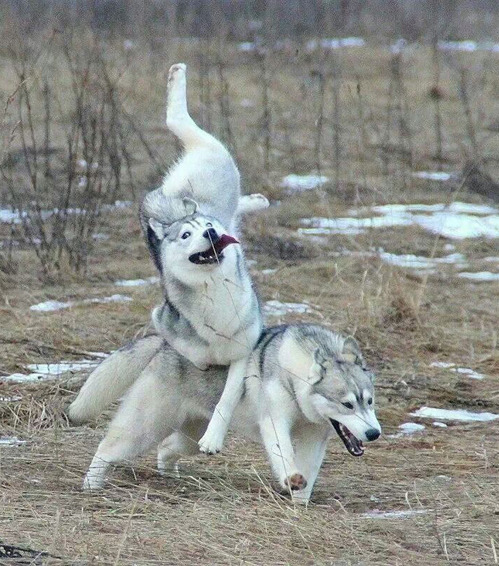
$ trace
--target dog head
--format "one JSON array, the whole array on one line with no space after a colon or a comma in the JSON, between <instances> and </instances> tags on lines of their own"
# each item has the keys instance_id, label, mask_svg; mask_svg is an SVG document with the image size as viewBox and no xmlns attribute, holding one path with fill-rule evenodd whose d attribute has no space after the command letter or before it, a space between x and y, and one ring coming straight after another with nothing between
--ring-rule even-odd
<instances>
[{"instance_id":1,"label":"dog head","mask_svg":"<svg viewBox=\"0 0 499 566\"><path fill-rule=\"evenodd\" d=\"M331 424L351 454L355 456L361 456L364 451L363 442L376 440L381 435L381 428L375 413L374 380L374 375L367 367L364 361L358 343L351 337L339 340L335 349L318 347L314 353L314 360L309 372L308 380L311 388L311 402L316 412Z\"/></svg>"},{"instance_id":2,"label":"dog head","mask_svg":"<svg viewBox=\"0 0 499 566\"><path fill-rule=\"evenodd\" d=\"M225 258L225 251L228 246L239 243L237 239L227 234L225 229L217 219L200 213L196 202L189 198L182 198L182 204L184 208L182 217L177 211L176 219L169 223L165 222L161 219L150 217L147 222L146 235L153 259L159 270L163 273L165 265L179 280L185 280L189 273L199 273L200 268L206 271L214 269L222 264ZM167 220L171 220L176 216L170 215Z\"/></svg>"}]
</instances>

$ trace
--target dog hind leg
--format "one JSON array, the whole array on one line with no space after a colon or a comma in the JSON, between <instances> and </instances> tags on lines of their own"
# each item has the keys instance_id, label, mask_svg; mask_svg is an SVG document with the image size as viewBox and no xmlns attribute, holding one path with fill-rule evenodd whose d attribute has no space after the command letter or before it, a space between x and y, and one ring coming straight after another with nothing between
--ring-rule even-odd
<instances>
[{"instance_id":1,"label":"dog hind leg","mask_svg":"<svg viewBox=\"0 0 499 566\"><path fill-rule=\"evenodd\" d=\"M184 456L192 456L199 453L198 441L206 428L207 421L201 419L187 422L182 426L181 430L175 432L166 438L158 447L157 462L158 472L163 475L172 470L178 476L177 460Z\"/></svg>"},{"instance_id":2,"label":"dog hind leg","mask_svg":"<svg viewBox=\"0 0 499 566\"><path fill-rule=\"evenodd\" d=\"M200 128L194 121L189 114L187 106L186 81L186 65L182 63L178 63L171 66L168 77L167 110L167 117L166 121L168 129L177 136L186 148L188 149L197 145L210 145L217 148L223 147L221 143L209 134Z\"/></svg>"},{"instance_id":3,"label":"dog hind leg","mask_svg":"<svg viewBox=\"0 0 499 566\"><path fill-rule=\"evenodd\" d=\"M108 470L111 465L138 457L157 445L177 428L175 402L171 397L165 384L164 376L158 370L161 366L160 362L162 358L159 354L149 365L127 395L110 425L108 433L99 446L85 477L83 487L89 490L102 488ZM156 368L156 363L157 359L160 366Z\"/></svg>"}]
</instances>

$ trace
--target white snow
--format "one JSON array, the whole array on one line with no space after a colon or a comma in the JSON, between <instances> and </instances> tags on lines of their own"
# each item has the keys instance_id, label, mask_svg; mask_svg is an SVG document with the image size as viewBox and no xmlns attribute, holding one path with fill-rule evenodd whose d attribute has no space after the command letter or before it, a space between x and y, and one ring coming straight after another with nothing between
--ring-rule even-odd
<instances>
[{"instance_id":1,"label":"white snow","mask_svg":"<svg viewBox=\"0 0 499 566\"><path fill-rule=\"evenodd\" d=\"M312 51L319 48L332 50L337 49L349 47L362 47L366 45L366 41L362 38L356 37L347 37L345 38L325 38L318 40L311 40L307 42L306 47L307 51Z\"/></svg>"},{"instance_id":2,"label":"white snow","mask_svg":"<svg viewBox=\"0 0 499 566\"><path fill-rule=\"evenodd\" d=\"M20 212L14 209L0 209L0 222L7 223L19 224L22 218L28 218L26 211ZM105 204L100 207L100 211L111 211L115 209L122 209L130 207L133 204L132 201L124 201L118 200L111 204ZM55 208L50 210L43 210L40 212L41 218L45 220L58 213L59 209ZM69 208L64 211L69 215L78 215L86 212L85 210L80 208ZM86 178L83 177L79 180L84 179L84 184L86 184Z\"/></svg>"},{"instance_id":3,"label":"white snow","mask_svg":"<svg viewBox=\"0 0 499 566\"><path fill-rule=\"evenodd\" d=\"M499 209L490 206L459 202L454 202L449 205L441 204L428 205L420 204L393 204L376 206L369 208L353 209L349 211L351 216L346 218L324 218L318 217L300 220L302 224L309 227L298 230L303 234L341 234L354 235L362 233L368 229L416 225L431 233L443 236L450 239L461 239L481 237L490 238L499 238ZM359 216L374 212L382 216L359 218Z\"/></svg>"},{"instance_id":4,"label":"white snow","mask_svg":"<svg viewBox=\"0 0 499 566\"><path fill-rule=\"evenodd\" d=\"M154 276L144 279L120 280L115 281L115 286L130 287L141 286L155 284L159 282L160 278L156 276Z\"/></svg>"},{"instance_id":5,"label":"white snow","mask_svg":"<svg viewBox=\"0 0 499 566\"><path fill-rule=\"evenodd\" d=\"M6 402L4 403L11 402L16 402L22 400L22 396L18 395L10 397L0 396L0 402ZM0 382L2 378L0 375Z\"/></svg>"},{"instance_id":6,"label":"white snow","mask_svg":"<svg viewBox=\"0 0 499 566\"><path fill-rule=\"evenodd\" d=\"M28 441L21 440L14 436L15 437L0 437L0 446L4 445L5 446L16 446L24 444L28 443L26 442Z\"/></svg>"},{"instance_id":7,"label":"white snow","mask_svg":"<svg viewBox=\"0 0 499 566\"><path fill-rule=\"evenodd\" d=\"M458 274L458 277L467 279L475 281L499 281L499 273L494 273L487 271L483 271L481 272L462 272Z\"/></svg>"},{"instance_id":8,"label":"white snow","mask_svg":"<svg viewBox=\"0 0 499 566\"><path fill-rule=\"evenodd\" d=\"M269 316L283 316L290 313L297 314L303 314L311 311L309 305L302 303L295 303L285 302L285 303L275 300L271 300L266 302L263 309L265 314Z\"/></svg>"},{"instance_id":9,"label":"white snow","mask_svg":"<svg viewBox=\"0 0 499 566\"><path fill-rule=\"evenodd\" d=\"M452 174L443 172L421 171L413 172L412 175L417 178L435 181L449 181L453 177Z\"/></svg>"},{"instance_id":10,"label":"white snow","mask_svg":"<svg viewBox=\"0 0 499 566\"><path fill-rule=\"evenodd\" d=\"M467 265L464 254L456 253L438 258L431 258L409 254L398 255L386 252L380 252L380 257L384 262L401 267L426 270L430 269L434 269L440 264L455 264L461 266Z\"/></svg>"},{"instance_id":11,"label":"white snow","mask_svg":"<svg viewBox=\"0 0 499 566\"><path fill-rule=\"evenodd\" d=\"M407 434L408 435L423 431L425 428L425 426L421 424L409 422L401 424L398 428L400 429L403 434Z\"/></svg>"},{"instance_id":12,"label":"white snow","mask_svg":"<svg viewBox=\"0 0 499 566\"><path fill-rule=\"evenodd\" d=\"M473 40L453 41L449 41L441 40L436 44L440 50L449 51L456 51L469 52L480 51L499 52L499 44L490 41L478 42Z\"/></svg>"},{"instance_id":13,"label":"white snow","mask_svg":"<svg viewBox=\"0 0 499 566\"><path fill-rule=\"evenodd\" d=\"M399 425L400 432L392 435L388 435L388 438L398 438L410 435L421 432L425 429L425 426L417 423L407 422Z\"/></svg>"},{"instance_id":14,"label":"white snow","mask_svg":"<svg viewBox=\"0 0 499 566\"><path fill-rule=\"evenodd\" d=\"M252 52L256 50L256 44L253 42L241 42L237 45L237 49L242 52Z\"/></svg>"},{"instance_id":15,"label":"white snow","mask_svg":"<svg viewBox=\"0 0 499 566\"><path fill-rule=\"evenodd\" d=\"M403 510L383 511L377 509L361 514L361 518L379 519L404 519L409 518L416 515L426 514L428 512L425 510Z\"/></svg>"},{"instance_id":16,"label":"white snow","mask_svg":"<svg viewBox=\"0 0 499 566\"><path fill-rule=\"evenodd\" d=\"M265 269L260 272L264 275L269 275L273 274L277 272L277 269Z\"/></svg>"},{"instance_id":17,"label":"white snow","mask_svg":"<svg viewBox=\"0 0 499 566\"><path fill-rule=\"evenodd\" d=\"M102 304L118 302L129 302L133 300L131 297L125 295L115 294L108 297L86 299L79 301L73 301L63 302L50 300L30 306L30 310L40 312L50 312L83 305L92 304Z\"/></svg>"},{"instance_id":18,"label":"white snow","mask_svg":"<svg viewBox=\"0 0 499 566\"><path fill-rule=\"evenodd\" d=\"M447 424L437 421L435 421L431 424L435 427L440 428L447 428L448 426Z\"/></svg>"},{"instance_id":19,"label":"white snow","mask_svg":"<svg viewBox=\"0 0 499 566\"><path fill-rule=\"evenodd\" d=\"M32 373L17 373L0 377L0 381L4 380L17 383L25 383L42 381L56 378L65 373L92 369L98 365L99 360L83 360L75 361L64 361L46 364L29 364L24 367Z\"/></svg>"},{"instance_id":20,"label":"white snow","mask_svg":"<svg viewBox=\"0 0 499 566\"><path fill-rule=\"evenodd\" d=\"M325 176L311 175L302 175L290 174L283 178L281 182L281 187L288 189L288 193L305 191L315 189L328 182L329 178Z\"/></svg>"},{"instance_id":21,"label":"white snow","mask_svg":"<svg viewBox=\"0 0 499 566\"><path fill-rule=\"evenodd\" d=\"M443 362L435 361L430 364L431 367L436 367L445 369L449 369L450 371L464 375L470 378L480 380L485 378L484 375L477 372L470 368L460 367L456 367L456 364L449 362Z\"/></svg>"},{"instance_id":22,"label":"white snow","mask_svg":"<svg viewBox=\"0 0 499 566\"><path fill-rule=\"evenodd\" d=\"M499 419L499 415L487 412L477 413L462 409L458 409L452 410L426 407L422 407L410 415L412 416L445 420L452 420L468 422L485 422Z\"/></svg>"}]
</instances>

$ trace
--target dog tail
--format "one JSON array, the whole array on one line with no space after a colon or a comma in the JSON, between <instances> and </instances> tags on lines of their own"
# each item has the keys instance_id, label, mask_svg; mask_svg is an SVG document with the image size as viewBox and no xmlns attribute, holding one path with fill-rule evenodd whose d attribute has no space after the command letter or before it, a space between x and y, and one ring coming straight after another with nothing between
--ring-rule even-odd
<instances>
[{"instance_id":1,"label":"dog tail","mask_svg":"<svg viewBox=\"0 0 499 566\"><path fill-rule=\"evenodd\" d=\"M215 148L219 150L225 147L218 140L202 129L197 125L189 114L187 106L186 79L186 65L182 63L178 63L171 66L168 77L167 108L167 119L166 121L168 129L175 134L187 149L196 146L203 146Z\"/></svg>"},{"instance_id":2,"label":"dog tail","mask_svg":"<svg viewBox=\"0 0 499 566\"><path fill-rule=\"evenodd\" d=\"M131 342L108 357L92 372L81 389L77 397L69 407L67 413L70 420L77 425L96 418L108 406L119 399L137 379L161 347L162 339L158 336L152 335Z\"/></svg>"}]
</instances>

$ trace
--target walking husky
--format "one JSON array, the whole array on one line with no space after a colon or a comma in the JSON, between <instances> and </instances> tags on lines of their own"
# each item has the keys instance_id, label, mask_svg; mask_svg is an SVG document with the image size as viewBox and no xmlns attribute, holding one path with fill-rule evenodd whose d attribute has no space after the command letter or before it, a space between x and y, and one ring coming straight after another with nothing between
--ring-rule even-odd
<instances>
[{"instance_id":1,"label":"walking husky","mask_svg":"<svg viewBox=\"0 0 499 566\"><path fill-rule=\"evenodd\" d=\"M262 195L241 196L238 170L229 152L218 140L198 127L188 113L186 97L186 66L177 63L170 68L168 80L167 127L180 139L185 149L184 155L166 176L161 187L146 196L141 206L140 219L152 257L160 273L165 296L164 303L153 311L152 317L155 330L171 346L201 370L206 370L210 365L229 366L227 382L206 432L200 442L200 450L207 453L219 452L233 411L241 393L248 358L262 331L263 325L260 307L247 270L242 251L234 235L237 215L267 207L269 203ZM76 421L87 402L87 388L100 374L93 374L69 410L70 417Z\"/></svg>"},{"instance_id":2,"label":"walking husky","mask_svg":"<svg viewBox=\"0 0 499 566\"><path fill-rule=\"evenodd\" d=\"M365 365L358 345L352 337L345 338L321 326L298 324L270 328L264 331L252 356L244 384L244 393L235 411L230 428L264 444L275 476L281 488L291 492L299 502L308 502L324 456L328 438L336 431L347 449L355 457L364 453L363 441L374 441L382 432L375 414L373 375ZM178 458L198 453L197 442L204 430L224 386L226 368L214 367L202 372L157 336L150 336L139 340L111 355L95 371L100 373L99 381L92 381L86 397L87 404L80 409L80 421L96 415L125 392L131 386L96 453L84 480L84 489L102 488L109 466L139 456L158 445L158 468L161 473L175 468Z\"/></svg>"}]
</instances>

